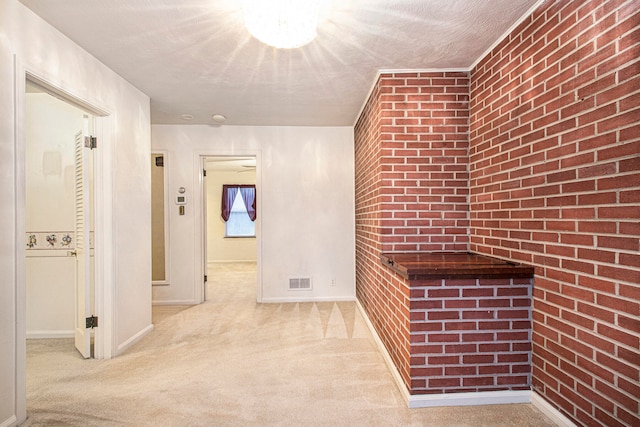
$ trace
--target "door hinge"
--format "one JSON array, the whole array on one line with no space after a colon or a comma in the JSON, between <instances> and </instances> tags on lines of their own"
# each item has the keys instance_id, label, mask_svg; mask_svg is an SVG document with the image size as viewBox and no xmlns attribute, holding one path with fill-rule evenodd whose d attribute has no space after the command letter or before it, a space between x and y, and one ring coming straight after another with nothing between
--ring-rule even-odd
<instances>
[{"instance_id":1,"label":"door hinge","mask_svg":"<svg viewBox=\"0 0 640 427\"><path fill-rule=\"evenodd\" d=\"M203 169L203 177L206 177L207 176L207 172L206 169Z\"/></svg>"},{"instance_id":2,"label":"door hinge","mask_svg":"<svg viewBox=\"0 0 640 427\"><path fill-rule=\"evenodd\" d=\"M88 148L93 149L97 148L97 137L91 136L85 136L85 147Z\"/></svg>"},{"instance_id":3,"label":"door hinge","mask_svg":"<svg viewBox=\"0 0 640 427\"><path fill-rule=\"evenodd\" d=\"M86 328L89 328L94 329L92 328L98 327L98 317L95 316L91 316L86 318Z\"/></svg>"},{"instance_id":4,"label":"door hinge","mask_svg":"<svg viewBox=\"0 0 640 427\"><path fill-rule=\"evenodd\" d=\"M204 275L204 282L206 283L208 280L208 276L206 275Z\"/></svg>"}]
</instances>

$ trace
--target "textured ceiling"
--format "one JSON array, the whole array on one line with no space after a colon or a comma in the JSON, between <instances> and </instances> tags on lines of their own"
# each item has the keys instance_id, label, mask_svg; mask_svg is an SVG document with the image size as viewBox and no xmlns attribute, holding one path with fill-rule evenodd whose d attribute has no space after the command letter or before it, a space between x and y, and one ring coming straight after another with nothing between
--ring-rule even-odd
<instances>
[{"instance_id":1,"label":"textured ceiling","mask_svg":"<svg viewBox=\"0 0 640 427\"><path fill-rule=\"evenodd\" d=\"M264 45L249 35L243 25L241 0L20 0L28 7L138 88L151 97L152 124L196 123L213 124L211 114L224 114L227 118L226 125L281 125L330 126L353 125L379 70L418 69L467 69L516 22L527 13L539 0L324 0L317 38L305 47L294 50L278 50ZM195 117L190 122L180 118L184 113Z\"/></svg>"}]
</instances>

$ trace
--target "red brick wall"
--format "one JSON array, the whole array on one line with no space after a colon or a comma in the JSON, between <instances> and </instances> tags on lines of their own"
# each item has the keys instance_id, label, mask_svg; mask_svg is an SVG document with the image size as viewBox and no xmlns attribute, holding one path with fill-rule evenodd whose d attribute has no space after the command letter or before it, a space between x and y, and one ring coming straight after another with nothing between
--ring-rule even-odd
<instances>
[{"instance_id":1,"label":"red brick wall","mask_svg":"<svg viewBox=\"0 0 640 427\"><path fill-rule=\"evenodd\" d=\"M468 115L469 82L467 73L436 72L421 73L384 74L379 79L355 127L356 249L356 288L357 296L409 387L410 338L409 327L409 294L408 285L379 263L380 252L399 252L468 250Z\"/></svg>"},{"instance_id":2,"label":"red brick wall","mask_svg":"<svg viewBox=\"0 0 640 427\"><path fill-rule=\"evenodd\" d=\"M380 143L381 147L380 176L382 252L449 251L468 250L468 163L469 81L467 73L445 72L420 73L405 73L383 74L379 80L381 118L380 123Z\"/></svg>"},{"instance_id":3,"label":"red brick wall","mask_svg":"<svg viewBox=\"0 0 640 427\"><path fill-rule=\"evenodd\" d=\"M399 370L403 372L404 380L408 383L408 367L403 368L409 361L409 334L404 313L408 305L405 301L408 291L400 281L388 280L380 269L379 257L382 246L381 219L381 153L380 130L382 117L380 105L381 87L377 85L364 109L355 129L355 152L356 174L355 178L356 198L356 287L357 297Z\"/></svg>"},{"instance_id":4,"label":"red brick wall","mask_svg":"<svg viewBox=\"0 0 640 427\"><path fill-rule=\"evenodd\" d=\"M472 70L470 82L470 242L459 229L465 227L464 203L458 198L467 192L461 183L465 158L454 154L465 146L462 121L431 123L441 113L454 120L465 116L464 105L453 113L434 108L436 96L456 94L456 101L466 102L462 92L447 92L447 85L432 89L434 79L454 78L452 90L462 90L457 81L467 76L456 73L396 74L382 76L356 128L357 295L388 347L407 382L406 341L406 289L385 276L377 258L381 251L425 251L466 249L536 265L533 317L533 387L580 425L639 425L640 317L640 49L639 10L638 1L583 1L557 0L544 3Z\"/></svg>"},{"instance_id":5,"label":"red brick wall","mask_svg":"<svg viewBox=\"0 0 640 427\"><path fill-rule=\"evenodd\" d=\"M374 302L375 310L374 318L378 324L377 331L406 386L407 390L411 391L411 366L410 303L410 292L408 282L396 274L391 269L378 267L379 279L377 286L379 298Z\"/></svg>"},{"instance_id":6,"label":"red brick wall","mask_svg":"<svg viewBox=\"0 0 640 427\"><path fill-rule=\"evenodd\" d=\"M559 0L546 2L476 66L471 72L470 129L471 250L535 265L536 273L534 293L533 388L575 421L583 425L639 426L640 386L640 1Z\"/></svg>"},{"instance_id":7,"label":"red brick wall","mask_svg":"<svg viewBox=\"0 0 640 427\"><path fill-rule=\"evenodd\" d=\"M507 390L528 390L530 386L531 360L531 279L443 279L411 282L411 394L422 394Z\"/></svg>"},{"instance_id":8,"label":"red brick wall","mask_svg":"<svg viewBox=\"0 0 640 427\"><path fill-rule=\"evenodd\" d=\"M360 301L369 313L371 302L375 301L377 264L376 258L380 251L379 194L379 159L380 155L379 138L379 90L375 88L355 128L355 193L356 225L356 277L357 285L356 290Z\"/></svg>"}]
</instances>

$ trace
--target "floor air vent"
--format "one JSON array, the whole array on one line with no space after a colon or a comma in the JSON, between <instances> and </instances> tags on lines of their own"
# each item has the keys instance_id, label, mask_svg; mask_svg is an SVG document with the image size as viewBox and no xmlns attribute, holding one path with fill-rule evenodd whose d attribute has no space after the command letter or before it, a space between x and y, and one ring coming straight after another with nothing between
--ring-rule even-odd
<instances>
[{"instance_id":1,"label":"floor air vent","mask_svg":"<svg viewBox=\"0 0 640 427\"><path fill-rule=\"evenodd\" d=\"M292 290L307 290L311 289L311 279L309 278L290 278L289 281L289 289Z\"/></svg>"}]
</instances>

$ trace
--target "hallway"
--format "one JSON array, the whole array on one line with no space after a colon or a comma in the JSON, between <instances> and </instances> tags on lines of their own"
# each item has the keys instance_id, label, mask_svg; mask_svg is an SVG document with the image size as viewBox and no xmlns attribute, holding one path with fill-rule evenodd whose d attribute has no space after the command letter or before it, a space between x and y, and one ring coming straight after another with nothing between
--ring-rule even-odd
<instances>
[{"instance_id":1,"label":"hallway","mask_svg":"<svg viewBox=\"0 0 640 427\"><path fill-rule=\"evenodd\" d=\"M229 264L210 276L207 303L191 307L154 307L154 332L123 355L111 360L82 360L69 340L29 340L27 349L28 426L141 426L148 425L181 426L349 425L356 426L553 426L542 413L530 405L508 405L480 407L408 409L396 387L380 353L355 304L350 302L331 303L255 304L255 264Z\"/></svg>"}]
</instances>

